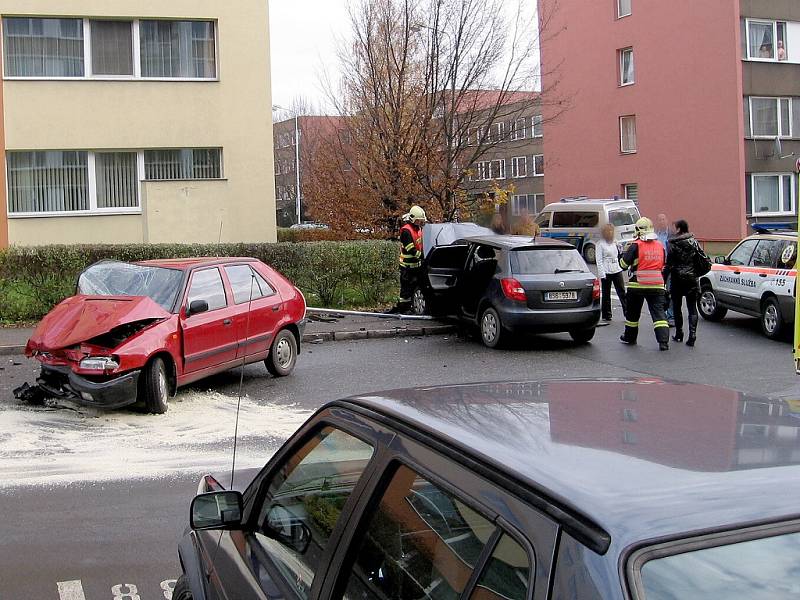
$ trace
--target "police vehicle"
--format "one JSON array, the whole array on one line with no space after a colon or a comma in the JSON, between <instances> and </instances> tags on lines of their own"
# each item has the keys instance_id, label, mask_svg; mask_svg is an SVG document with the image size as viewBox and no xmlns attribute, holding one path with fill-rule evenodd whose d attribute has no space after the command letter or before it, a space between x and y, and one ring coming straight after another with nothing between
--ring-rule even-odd
<instances>
[{"instance_id":1,"label":"police vehicle","mask_svg":"<svg viewBox=\"0 0 800 600\"><path fill-rule=\"evenodd\" d=\"M787 226L780 228L754 225L753 228L757 233L741 241L727 257L717 259L711 271L700 279L701 294L698 304L700 315L708 320L717 321L723 319L728 310L760 318L763 334L772 339L784 338L790 324L794 322L794 311L796 280L797 234Z\"/></svg>"}]
</instances>

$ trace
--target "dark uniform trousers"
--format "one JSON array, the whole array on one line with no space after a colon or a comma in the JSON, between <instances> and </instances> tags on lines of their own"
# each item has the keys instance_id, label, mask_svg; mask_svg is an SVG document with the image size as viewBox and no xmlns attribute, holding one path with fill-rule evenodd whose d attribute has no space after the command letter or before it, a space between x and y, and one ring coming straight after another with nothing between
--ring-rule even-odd
<instances>
[{"instance_id":1,"label":"dark uniform trousers","mask_svg":"<svg viewBox=\"0 0 800 600\"><path fill-rule=\"evenodd\" d=\"M400 266L400 303L403 305L407 305L412 302L414 290L418 287L422 269L419 267L412 267Z\"/></svg>"},{"instance_id":2,"label":"dark uniform trousers","mask_svg":"<svg viewBox=\"0 0 800 600\"><path fill-rule=\"evenodd\" d=\"M626 320L624 337L626 342L636 342L639 330L639 322L643 306L646 301L652 319L656 338L660 344L669 342L669 326L666 316L666 294L665 289L629 287L626 297Z\"/></svg>"}]
</instances>

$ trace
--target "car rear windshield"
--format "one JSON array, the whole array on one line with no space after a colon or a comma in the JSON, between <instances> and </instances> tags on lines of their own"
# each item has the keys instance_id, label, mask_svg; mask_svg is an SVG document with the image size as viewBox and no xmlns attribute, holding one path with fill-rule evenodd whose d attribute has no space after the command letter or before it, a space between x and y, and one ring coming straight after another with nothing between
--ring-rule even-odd
<instances>
[{"instance_id":1,"label":"car rear windshield","mask_svg":"<svg viewBox=\"0 0 800 600\"><path fill-rule=\"evenodd\" d=\"M172 310L181 287L183 272L179 270L111 261L106 261L91 266L82 273L78 282L78 293L86 295L109 296L147 296L166 310Z\"/></svg>"},{"instance_id":2,"label":"car rear windshield","mask_svg":"<svg viewBox=\"0 0 800 600\"><path fill-rule=\"evenodd\" d=\"M641 570L642 587L647 600L698 600L703 599L748 600L768 600L796 598L800 597L800 532L782 535L693 551L657 559L645 563Z\"/></svg>"},{"instance_id":3,"label":"car rear windshield","mask_svg":"<svg viewBox=\"0 0 800 600\"><path fill-rule=\"evenodd\" d=\"M587 272L587 266L577 250L561 248L545 249L526 249L511 252L511 267L512 273L522 275L529 275L552 274L568 272Z\"/></svg>"},{"instance_id":4,"label":"car rear windshield","mask_svg":"<svg viewBox=\"0 0 800 600\"><path fill-rule=\"evenodd\" d=\"M636 208L631 207L629 208L615 209L608 212L608 222L615 226L623 226L634 225L636 221L640 218L640 214Z\"/></svg>"}]
</instances>

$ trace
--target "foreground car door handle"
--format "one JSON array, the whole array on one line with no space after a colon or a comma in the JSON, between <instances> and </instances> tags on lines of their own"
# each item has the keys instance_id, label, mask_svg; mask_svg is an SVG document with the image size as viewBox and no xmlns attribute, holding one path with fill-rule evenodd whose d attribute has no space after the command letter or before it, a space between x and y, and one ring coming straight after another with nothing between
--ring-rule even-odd
<instances>
[{"instance_id":1,"label":"foreground car door handle","mask_svg":"<svg viewBox=\"0 0 800 600\"><path fill-rule=\"evenodd\" d=\"M232 320L230 319L226 319L224 320L223 321L223 325L227 326L232 324Z\"/></svg>"},{"instance_id":2,"label":"foreground car door handle","mask_svg":"<svg viewBox=\"0 0 800 600\"><path fill-rule=\"evenodd\" d=\"M759 276L763 278L766 278L768 275L764 273L759 273Z\"/></svg>"},{"instance_id":3,"label":"foreground car door handle","mask_svg":"<svg viewBox=\"0 0 800 600\"><path fill-rule=\"evenodd\" d=\"M278 312L281 308L281 305L276 305L272 307L272 311L274 312Z\"/></svg>"}]
</instances>

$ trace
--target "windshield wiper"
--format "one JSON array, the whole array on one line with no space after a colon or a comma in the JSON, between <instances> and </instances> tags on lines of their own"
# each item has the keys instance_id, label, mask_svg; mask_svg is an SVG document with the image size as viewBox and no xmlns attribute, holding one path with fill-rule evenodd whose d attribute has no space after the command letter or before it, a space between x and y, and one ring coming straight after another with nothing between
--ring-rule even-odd
<instances>
[{"instance_id":1,"label":"windshield wiper","mask_svg":"<svg viewBox=\"0 0 800 600\"><path fill-rule=\"evenodd\" d=\"M578 269L555 269L554 274L568 273L575 272L582 272L582 270Z\"/></svg>"}]
</instances>

